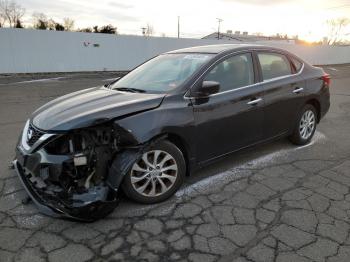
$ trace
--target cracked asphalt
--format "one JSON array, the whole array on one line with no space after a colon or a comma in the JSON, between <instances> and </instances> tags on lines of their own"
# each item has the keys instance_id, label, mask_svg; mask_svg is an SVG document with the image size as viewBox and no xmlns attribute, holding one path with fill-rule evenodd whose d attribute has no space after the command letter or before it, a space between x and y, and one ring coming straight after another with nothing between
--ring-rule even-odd
<instances>
[{"instance_id":1,"label":"cracked asphalt","mask_svg":"<svg viewBox=\"0 0 350 262\"><path fill-rule=\"evenodd\" d=\"M30 113L40 105L62 94L104 83L116 75L110 73L45 76L43 81L32 81L31 76L0 76L0 261L187 261L280 262L302 262L313 261L346 262L350 261L350 109L350 65L325 68L332 76L330 111L322 121L311 144L303 147L295 147L284 139L236 153L200 170L189 178L177 194L167 201L156 205L140 205L124 199L113 213L104 219L86 224L51 218L40 214L32 203L24 206L21 201L26 195L14 172L7 167L12 159L17 137Z\"/></svg>"}]
</instances>

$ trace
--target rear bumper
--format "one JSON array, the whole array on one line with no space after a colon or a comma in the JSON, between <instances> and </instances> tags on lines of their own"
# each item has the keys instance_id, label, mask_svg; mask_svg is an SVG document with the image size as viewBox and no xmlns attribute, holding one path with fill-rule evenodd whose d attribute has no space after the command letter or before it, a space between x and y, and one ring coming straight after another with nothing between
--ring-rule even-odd
<instances>
[{"instance_id":1,"label":"rear bumper","mask_svg":"<svg viewBox=\"0 0 350 262\"><path fill-rule=\"evenodd\" d=\"M326 114L329 111L330 107L330 95L328 87L327 89L320 97L320 119L322 119Z\"/></svg>"}]
</instances>

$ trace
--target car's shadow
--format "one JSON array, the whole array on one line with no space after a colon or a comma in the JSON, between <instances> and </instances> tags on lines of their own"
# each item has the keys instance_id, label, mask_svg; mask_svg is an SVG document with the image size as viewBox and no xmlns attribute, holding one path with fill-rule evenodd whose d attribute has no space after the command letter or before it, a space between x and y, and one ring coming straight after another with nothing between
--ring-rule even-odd
<instances>
[{"instance_id":1,"label":"car's shadow","mask_svg":"<svg viewBox=\"0 0 350 262\"><path fill-rule=\"evenodd\" d=\"M281 150L286 151L290 149L296 148L296 146L291 144L287 139L282 139L269 142L247 148L230 154L226 156L220 158L216 161L201 168L192 173L189 177L187 177L184 184L181 188L189 187L197 182L215 175L237 167L240 167L244 164L274 153L278 154ZM120 207L116 210L125 209L151 209L157 206L158 204L148 206L146 205L138 204L130 200L125 196L121 193L121 198ZM173 197L168 200L158 205L163 205L173 201L175 197Z\"/></svg>"},{"instance_id":2,"label":"car's shadow","mask_svg":"<svg viewBox=\"0 0 350 262\"><path fill-rule=\"evenodd\" d=\"M286 150L290 149L295 148L286 138L250 147L230 154L226 156L222 157L213 163L202 168L193 173L186 181L186 184L191 184L203 179L214 175L220 173L227 171L236 167L240 167L242 164L250 162L267 155L275 153L277 154L281 149Z\"/></svg>"}]
</instances>

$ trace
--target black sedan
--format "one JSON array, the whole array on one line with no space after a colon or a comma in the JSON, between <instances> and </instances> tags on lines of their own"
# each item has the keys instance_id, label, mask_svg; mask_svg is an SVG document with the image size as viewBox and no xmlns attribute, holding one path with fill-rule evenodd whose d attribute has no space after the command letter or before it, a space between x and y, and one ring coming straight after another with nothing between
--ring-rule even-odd
<instances>
[{"instance_id":1,"label":"black sedan","mask_svg":"<svg viewBox=\"0 0 350 262\"><path fill-rule=\"evenodd\" d=\"M30 197L43 213L86 221L91 221L106 215L116 207L120 189L133 200L143 203L156 203L169 198L181 185L186 176L191 174L193 170L232 152L270 140L287 137L296 145L308 144L313 136L317 125L330 107L330 78L322 69L310 65L287 51L270 47L253 45L212 45L178 50L160 55L144 63L123 77L106 86L92 88L66 95L46 104L34 112L26 124L17 145L14 165L21 181Z\"/></svg>"}]
</instances>

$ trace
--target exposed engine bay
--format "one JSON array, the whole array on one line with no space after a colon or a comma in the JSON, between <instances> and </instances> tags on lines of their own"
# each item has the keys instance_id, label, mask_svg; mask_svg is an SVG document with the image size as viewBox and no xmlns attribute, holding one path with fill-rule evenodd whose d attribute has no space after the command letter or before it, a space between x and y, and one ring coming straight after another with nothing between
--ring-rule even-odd
<instances>
[{"instance_id":1,"label":"exposed engine bay","mask_svg":"<svg viewBox=\"0 0 350 262\"><path fill-rule=\"evenodd\" d=\"M39 141L43 134L36 135L40 130L27 123L16 151L17 159L14 164L27 191L33 200L40 206L45 206L42 211L51 215L57 215L85 221L93 221L106 215L114 209L118 202L117 192L124 175L129 171L135 160L142 155L142 151L147 145L138 145L132 138L131 134L112 123L71 131L67 133L51 135L46 141ZM31 144L30 153L23 147L23 143ZM54 213L48 212L48 208Z\"/></svg>"},{"instance_id":2,"label":"exposed engine bay","mask_svg":"<svg viewBox=\"0 0 350 262\"><path fill-rule=\"evenodd\" d=\"M109 163L117 151L117 139L110 128L106 127L104 128L79 130L62 136L48 144L44 147L48 154L53 155L69 155L72 157L63 162L61 166L49 166L43 169L44 176L40 176L50 182L51 191L56 192L60 190L66 194L77 194L77 198L83 197L89 190L100 191L99 187L103 184ZM58 185L61 189L56 189Z\"/></svg>"}]
</instances>

